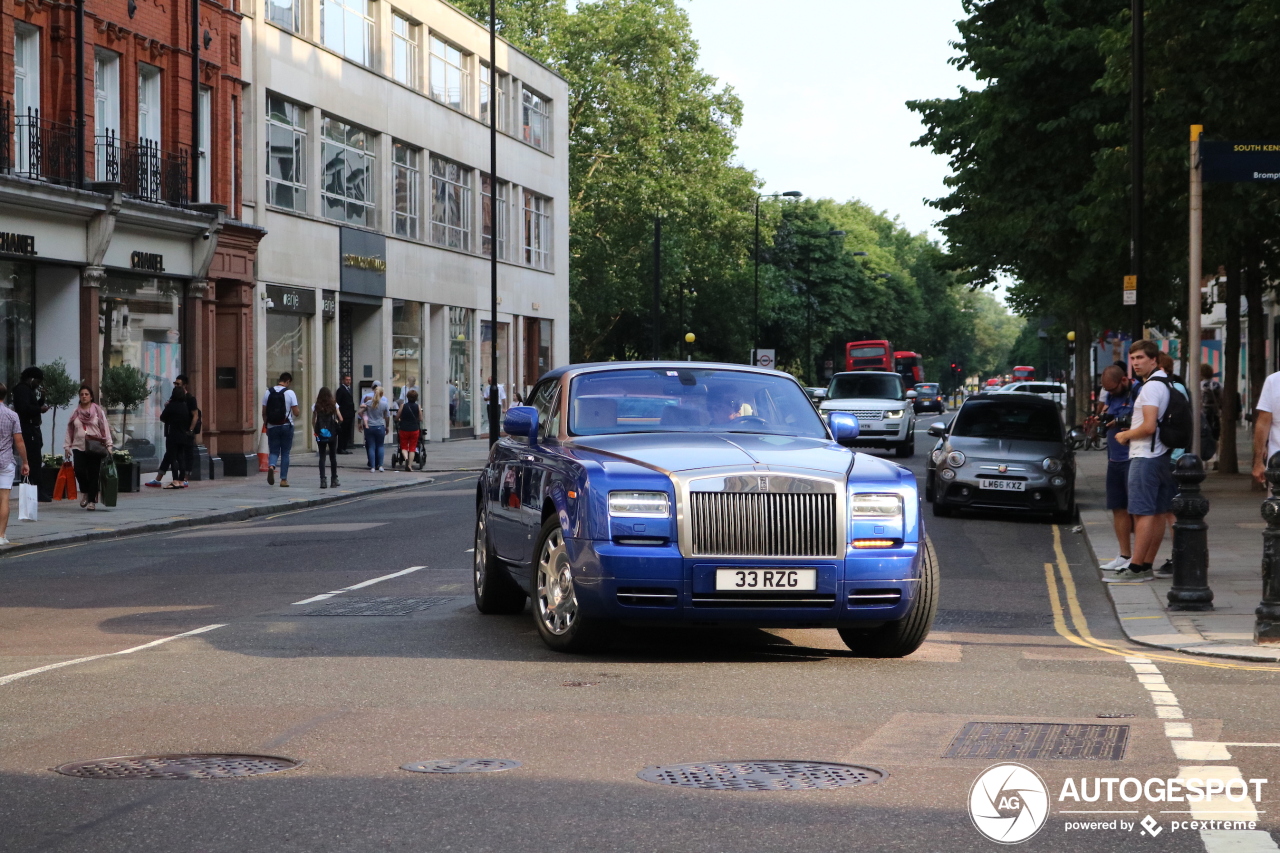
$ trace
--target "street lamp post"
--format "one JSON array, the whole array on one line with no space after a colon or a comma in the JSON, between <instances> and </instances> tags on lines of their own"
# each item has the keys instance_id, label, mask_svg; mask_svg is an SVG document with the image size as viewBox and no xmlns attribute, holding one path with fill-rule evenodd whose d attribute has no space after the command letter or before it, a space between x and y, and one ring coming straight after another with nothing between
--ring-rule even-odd
<instances>
[{"instance_id":1,"label":"street lamp post","mask_svg":"<svg viewBox=\"0 0 1280 853\"><path fill-rule=\"evenodd\" d=\"M759 320L759 282L760 260L760 198L790 197L795 198L804 195L799 191L787 191L785 192L766 195L757 194L755 206L754 255L754 292L753 331L751 353L751 360L754 365L758 344Z\"/></svg>"},{"instance_id":2,"label":"street lamp post","mask_svg":"<svg viewBox=\"0 0 1280 853\"><path fill-rule=\"evenodd\" d=\"M810 283L806 281L805 291L806 295L806 353L805 376L810 387L814 385L812 350L812 317L813 299L810 293ZM842 238L847 235L845 231L832 229L826 236Z\"/></svg>"}]
</instances>

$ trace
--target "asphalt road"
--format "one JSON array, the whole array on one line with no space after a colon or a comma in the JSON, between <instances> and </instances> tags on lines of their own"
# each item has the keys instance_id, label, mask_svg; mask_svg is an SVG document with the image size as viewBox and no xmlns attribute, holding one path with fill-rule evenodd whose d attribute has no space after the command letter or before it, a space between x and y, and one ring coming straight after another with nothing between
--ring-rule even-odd
<instances>
[{"instance_id":1,"label":"asphalt road","mask_svg":"<svg viewBox=\"0 0 1280 853\"><path fill-rule=\"evenodd\" d=\"M1039 520L1000 516L927 519L943 578L940 618L922 651L902 661L852 658L833 631L630 631L607 654L571 658L544 649L529 616L481 617L470 602L472 478L462 476L427 487L243 523L30 553L0 560L0 850L9 851L598 851L996 850L975 828L966 808L972 784L996 759L942 757L965 724L978 722L1127 725L1127 744L1120 760L1027 760L1050 790L1050 816L1025 850L1266 850L1263 832L1217 840L1167 826L1193 817L1187 804L1058 801L1065 779L1177 777L1181 766L1232 766L1246 778L1280 778L1280 748L1231 746L1229 760L1178 759L1166 723L1191 726L1197 741L1274 744L1278 670L1150 653L1125 642L1079 535ZM649 765L747 759L830 761L867 765L889 774L879 784L818 791L758 792L705 791L652 784L635 775ZM299 769L254 778L198 781L87 781L50 772L64 762L128 755L193 752L265 753L303 760ZM319 616L318 609L369 597L443 598L410 616ZM398 769L409 761L466 757L515 759L523 766L500 774L424 775ZM1159 823L1158 837L1120 829L1066 830L1068 821L1140 821L1147 814ZM1261 831L1280 829L1271 804L1279 795L1268 783L1252 801ZM425 567L325 599L296 603L418 566ZM112 654L208 626L217 627L126 654ZM916 471L932 443L924 433L922 419ZM5 677L68 661L78 662L11 680Z\"/></svg>"}]
</instances>

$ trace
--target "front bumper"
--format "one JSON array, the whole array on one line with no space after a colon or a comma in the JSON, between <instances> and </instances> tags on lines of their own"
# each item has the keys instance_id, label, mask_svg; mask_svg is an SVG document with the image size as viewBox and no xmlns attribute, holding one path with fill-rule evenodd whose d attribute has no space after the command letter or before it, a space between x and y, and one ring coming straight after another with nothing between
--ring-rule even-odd
<instances>
[{"instance_id":1,"label":"front bumper","mask_svg":"<svg viewBox=\"0 0 1280 853\"><path fill-rule=\"evenodd\" d=\"M760 627L835 627L855 625L870 626L906 617L915 600L919 583L919 550L916 543L905 543L901 548L851 553L842 560L797 560L684 558L675 545L640 546L576 539L567 541L580 609L587 615L623 622L705 624L729 623ZM765 593L715 592L715 571L719 568L798 568L817 568L817 589L811 592Z\"/></svg>"},{"instance_id":2,"label":"front bumper","mask_svg":"<svg viewBox=\"0 0 1280 853\"><path fill-rule=\"evenodd\" d=\"M1024 491L1007 491L982 488L980 478L962 469L955 480L947 481L935 474L935 501L951 507L1000 510L1020 510L1030 512L1044 512L1065 511L1069 508L1074 475L1069 471L1059 473L1067 481L1061 486L1053 486L1048 475L1036 471L1024 478Z\"/></svg>"}]
</instances>

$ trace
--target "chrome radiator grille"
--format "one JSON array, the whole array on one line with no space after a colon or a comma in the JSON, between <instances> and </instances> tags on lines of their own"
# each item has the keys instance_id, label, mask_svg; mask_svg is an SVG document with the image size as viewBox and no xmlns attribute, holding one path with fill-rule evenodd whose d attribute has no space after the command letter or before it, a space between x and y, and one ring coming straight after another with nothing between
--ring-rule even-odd
<instances>
[{"instance_id":1,"label":"chrome radiator grille","mask_svg":"<svg viewBox=\"0 0 1280 853\"><path fill-rule=\"evenodd\" d=\"M692 556L835 557L840 554L836 495L828 493L690 492Z\"/></svg>"}]
</instances>

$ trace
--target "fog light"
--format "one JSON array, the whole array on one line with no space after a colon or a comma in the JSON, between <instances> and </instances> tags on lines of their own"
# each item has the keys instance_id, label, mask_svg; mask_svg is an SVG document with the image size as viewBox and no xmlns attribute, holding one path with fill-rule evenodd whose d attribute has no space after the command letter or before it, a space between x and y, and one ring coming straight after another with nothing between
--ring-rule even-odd
<instances>
[{"instance_id":1,"label":"fog light","mask_svg":"<svg viewBox=\"0 0 1280 853\"><path fill-rule=\"evenodd\" d=\"M1051 483L1053 486L1058 487L1065 485L1066 481L1064 477L1060 476L1056 476L1051 479Z\"/></svg>"},{"instance_id":2,"label":"fog light","mask_svg":"<svg viewBox=\"0 0 1280 853\"><path fill-rule=\"evenodd\" d=\"M895 541L888 539L858 539L853 541L853 547L859 549L866 549L889 548L894 547Z\"/></svg>"},{"instance_id":3,"label":"fog light","mask_svg":"<svg viewBox=\"0 0 1280 853\"><path fill-rule=\"evenodd\" d=\"M1033 492L1032 497L1034 501L1040 501L1043 497L1040 492Z\"/></svg>"},{"instance_id":4,"label":"fog light","mask_svg":"<svg viewBox=\"0 0 1280 853\"><path fill-rule=\"evenodd\" d=\"M948 469L944 469L939 472L939 477L944 480L950 481L955 479L956 475L955 471Z\"/></svg>"}]
</instances>

